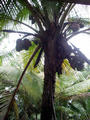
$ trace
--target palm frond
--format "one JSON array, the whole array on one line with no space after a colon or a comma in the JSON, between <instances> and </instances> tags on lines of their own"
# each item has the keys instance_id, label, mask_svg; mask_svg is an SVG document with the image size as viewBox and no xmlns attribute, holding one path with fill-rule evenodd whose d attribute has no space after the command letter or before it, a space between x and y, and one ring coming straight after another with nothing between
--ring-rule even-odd
<instances>
[{"instance_id":1,"label":"palm frond","mask_svg":"<svg viewBox=\"0 0 90 120\"><path fill-rule=\"evenodd\" d=\"M62 65L63 69L63 73L57 81L56 86L57 86L59 87L55 90L57 91L56 94L59 92L61 92L58 94L62 94L59 96L63 98L66 96L70 96L68 97L75 95L73 96L77 95L87 92L90 88L90 80L85 78L81 72L75 71L72 69L68 61L64 61L64 63Z\"/></svg>"}]
</instances>

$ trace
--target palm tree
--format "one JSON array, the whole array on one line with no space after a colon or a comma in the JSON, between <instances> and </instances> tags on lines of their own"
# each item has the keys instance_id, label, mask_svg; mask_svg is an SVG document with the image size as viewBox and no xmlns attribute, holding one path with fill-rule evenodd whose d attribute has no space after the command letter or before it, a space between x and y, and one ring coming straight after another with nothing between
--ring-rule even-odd
<instances>
[{"instance_id":1,"label":"palm tree","mask_svg":"<svg viewBox=\"0 0 90 120\"><path fill-rule=\"evenodd\" d=\"M29 36L34 36L34 43L36 39L37 40L37 44L38 46L35 51L27 65L20 79L19 83L16 87L18 88L21 81L29 64L32 60L38 50L40 50L39 54L36 60L35 67L36 67L40 60L43 51L44 53L44 59L45 57L44 64L44 83L42 99L42 103L41 120L45 120L47 119L49 120L56 119L54 107L54 102L55 84L56 72L59 74L63 73L62 72L62 68L61 66L64 59L67 58L70 62L72 67L77 69L80 70L83 68L83 63L85 62L90 63L84 55L73 45L73 50L72 47L68 45L67 41L73 36L79 33L81 33L77 31L82 27L83 27L82 23L79 21L74 22L66 20L66 18L69 13L75 5L74 3L63 2L56 0L56 1L36 0L29 1L27 0L21 1L23 0L15 0L17 1L11 0L1 0L0 17L1 21L0 22L1 28L1 32L6 32L11 33L11 32L15 33L19 33L23 34L23 38L19 40L17 42L16 50L19 51L23 49L27 50L31 44L26 42L25 38ZM35 33L26 32L3 29L2 28L10 21L17 22L26 26L33 30ZM22 22L21 22L24 17L26 17L27 14L29 14L29 19L32 21L32 25L34 22L37 26L37 30L34 28ZM72 52L76 56L70 56ZM15 94L14 92L13 99L17 90L16 88ZM86 30L81 32L89 31L89 29ZM69 37L66 36L69 35ZM23 43L22 40L23 39Z\"/></svg>"}]
</instances>

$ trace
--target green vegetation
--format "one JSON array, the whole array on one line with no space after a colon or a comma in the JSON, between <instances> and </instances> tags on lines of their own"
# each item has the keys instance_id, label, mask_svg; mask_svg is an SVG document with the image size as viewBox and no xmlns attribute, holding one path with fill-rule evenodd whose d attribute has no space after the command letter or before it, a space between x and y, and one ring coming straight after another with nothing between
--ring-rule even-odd
<instances>
[{"instance_id":1,"label":"green vegetation","mask_svg":"<svg viewBox=\"0 0 90 120\"><path fill-rule=\"evenodd\" d=\"M58 119L60 119L65 120L63 119L72 120L86 120L90 119L90 94L89 90L90 88L90 80L88 77L90 73L90 67L88 67L81 72L73 70L67 60L65 60L62 66L63 68L63 74L59 76L57 75L56 83L55 102L55 107L57 118ZM11 120L23 120L21 119L29 120L29 119L33 120L35 119L40 120L41 104L41 98L43 89L43 65L44 64L40 63L38 69L31 69L33 65L32 63L30 66L30 67L24 77L18 92L17 93L13 102L13 106L9 114L8 119ZM18 64L17 59L11 59L13 60L8 60L7 67L6 68L3 64L0 68L0 91L1 95L0 100L0 119L3 119L4 116L11 98L13 91L14 90L16 85L17 85L18 79L22 71L22 70ZM25 58L27 59L28 56L30 56L30 52L28 50L29 54L27 56L27 52L21 53L22 54L16 57L22 56L22 60L21 61L23 67L25 63L26 64ZM13 62L17 64L17 66L14 64L12 64ZM11 64L12 65L8 65L9 61ZM9 68L9 72L8 70Z\"/></svg>"},{"instance_id":2,"label":"green vegetation","mask_svg":"<svg viewBox=\"0 0 90 120\"><path fill-rule=\"evenodd\" d=\"M1 34L0 41L3 42L3 38L9 34L6 33L12 33L16 34L17 33L21 35L20 39L17 39L16 44L16 51L22 52L18 54L14 50L6 55L2 53L0 57L0 119L5 120L9 119L10 120L30 120L28 119L35 120L60 120L90 120L90 107L89 109L90 103L90 78L89 76L90 68L84 69L84 62L90 64L90 62L81 51L76 48L73 44L71 45L68 44L68 40L74 36L80 33L88 33L90 29L88 26L90 23L89 19L80 18L70 14L71 10L75 7L75 3L70 2L70 3L62 1L57 0L53 1L49 0L29 0L31 1L25 0L0 0L0 30ZM20 24L28 28L26 31L21 29ZM27 24L22 21L27 21ZM28 50L27 52L23 50ZM7 64L4 62L7 61Z\"/></svg>"}]
</instances>

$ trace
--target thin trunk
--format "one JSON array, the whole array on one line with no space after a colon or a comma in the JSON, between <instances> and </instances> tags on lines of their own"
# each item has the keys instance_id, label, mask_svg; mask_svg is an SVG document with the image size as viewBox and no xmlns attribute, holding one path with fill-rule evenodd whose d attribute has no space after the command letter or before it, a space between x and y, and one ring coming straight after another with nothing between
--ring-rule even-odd
<instances>
[{"instance_id":1,"label":"thin trunk","mask_svg":"<svg viewBox=\"0 0 90 120\"><path fill-rule=\"evenodd\" d=\"M61 115L60 120L63 120L63 114L61 110Z\"/></svg>"},{"instance_id":2,"label":"thin trunk","mask_svg":"<svg viewBox=\"0 0 90 120\"><path fill-rule=\"evenodd\" d=\"M55 118L53 106L54 102L55 85L56 68L55 59L55 42L54 38L53 41L51 36L50 40L51 38L51 42L49 39L48 42L45 44L44 45L45 58L44 73L44 86L43 90L42 103L41 119L42 120L53 120Z\"/></svg>"},{"instance_id":3,"label":"thin trunk","mask_svg":"<svg viewBox=\"0 0 90 120\"><path fill-rule=\"evenodd\" d=\"M55 84L55 73L51 68L50 70L46 64L45 66L45 74L44 83L44 87L43 92L44 90L43 94L42 105L42 109L41 120L52 120L52 119L53 115L52 117L53 113L53 106L54 98ZM47 63L47 60L46 61Z\"/></svg>"}]
</instances>

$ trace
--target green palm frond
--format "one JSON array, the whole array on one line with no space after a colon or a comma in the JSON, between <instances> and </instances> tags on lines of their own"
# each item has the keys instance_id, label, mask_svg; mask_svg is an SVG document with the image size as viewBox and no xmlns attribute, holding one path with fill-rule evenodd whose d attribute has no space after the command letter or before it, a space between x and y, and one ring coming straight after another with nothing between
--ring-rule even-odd
<instances>
[{"instance_id":1,"label":"green palm frond","mask_svg":"<svg viewBox=\"0 0 90 120\"><path fill-rule=\"evenodd\" d=\"M60 93L66 96L71 96L80 94L88 91L89 88L90 90L90 80L86 80L86 81L78 83L79 84L76 84L71 87L67 88L63 91ZM71 91L71 92L70 93L70 91Z\"/></svg>"},{"instance_id":2,"label":"green palm frond","mask_svg":"<svg viewBox=\"0 0 90 120\"><path fill-rule=\"evenodd\" d=\"M0 12L0 16L5 15L3 16L8 16L12 18L16 18L17 14L21 11L23 10L24 6L23 6L16 0L17 1L11 0L7 0L9 1L3 0L1 0L1 5Z\"/></svg>"},{"instance_id":3,"label":"green palm frond","mask_svg":"<svg viewBox=\"0 0 90 120\"><path fill-rule=\"evenodd\" d=\"M4 0L4 2L1 1L1 9L0 18L3 18L0 21L1 22L0 26L1 24L1 29L10 21L9 19L7 20L4 19L7 18L19 20L21 21L26 18L26 16L30 14L31 16L35 17L35 21L41 29L41 25L43 27L41 24L42 21L42 23L46 28L48 23L48 22L52 21L55 22L53 21L58 21L59 18L61 13L62 13L62 9L65 7L68 7L66 6L65 6L63 2L55 1L42 1L42 0L38 2L37 0L33 0L31 3L31 1L29 2L26 0L23 3L22 0L16 0L18 1L10 0L6 1ZM40 12L37 12L38 11Z\"/></svg>"},{"instance_id":4,"label":"green palm frond","mask_svg":"<svg viewBox=\"0 0 90 120\"><path fill-rule=\"evenodd\" d=\"M32 41L32 45L26 53L26 51L22 53L22 57L24 66L25 67L27 63L27 59L28 61L33 52L36 46L37 45L33 42ZM39 50L33 60L31 64L28 68L29 71L32 71L39 72L39 68L34 68L35 63L38 56L40 50ZM40 70L40 72L41 72L41 71Z\"/></svg>"},{"instance_id":5,"label":"green palm frond","mask_svg":"<svg viewBox=\"0 0 90 120\"><path fill-rule=\"evenodd\" d=\"M5 114L8 107L8 105L11 99L12 93L10 90L12 87L11 88L9 83L9 86L7 85L8 81L6 81L6 77L7 79L6 73L2 72L0 72L0 119L3 120L3 118Z\"/></svg>"},{"instance_id":6,"label":"green palm frond","mask_svg":"<svg viewBox=\"0 0 90 120\"><path fill-rule=\"evenodd\" d=\"M88 120L90 117L86 112L86 111L82 106L81 104L77 102L73 102L71 105L71 103L67 105L69 106L62 106L64 105L60 106L57 106L57 111L60 115L60 111L62 111L61 114L62 112L62 116L67 116L65 117L69 120L73 120L71 119L76 120L76 119L81 120Z\"/></svg>"},{"instance_id":7,"label":"green palm frond","mask_svg":"<svg viewBox=\"0 0 90 120\"><path fill-rule=\"evenodd\" d=\"M69 17L68 20L70 22L79 22L84 24L85 25L89 26L90 24L90 19L88 18L83 18L77 17L79 18L75 17Z\"/></svg>"},{"instance_id":8,"label":"green palm frond","mask_svg":"<svg viewBox=\"0 0 90 120\"><path fill-rule=\"evenodd\" d=\"M88 91L90 88L90 80L85 78L81 72L76 71L72 69L68 61L66 61L68 60L64 61L62 65L63 69L63 74L59 77L61 78L57 78L56 87L57 85L56 91L56 95L57 93L60 94L60 98L62 95L62 98L66 98L65 97L67 98L67 96L69 97L74 95L78 95L83 93L88 92Z\"/></svg>"},{"instance_id":9,"label":"green palm frond","mask_svg":"<svg viewBox=\"0 0 90 120\"><path fill-rule=\"evenodd\" d=\"M39 106L40 108L40 104L38 107L38 102L41 100L42 90L42 84L43 80L38 76L40 75L35 74L35 71L34 73L32 72L29 73L29 71L24 77L22 82L18 93L16 94L21 96L20 100L21 99L26 100L23 102L25 102L26 106L27 106L26 109L27 109L31 106L32 108L31 109L34 113L37 109L38 112L38 108ZM0 75L0 81L2 84L0 84L1 95L3 95L5 91L5 87L6 88L10 87L10 90L16 87L17 82L20 75L22 71L17 69L18 68L12 67L11 66L7 66L7 70L6 67L4 70L4 67L0 67L0 73L6 73L2 75L3 77L3 79ZM9 93L5 95L8 95L6 96L5 97L6 101L5 102L7 102L9 98L9 101L6 105L7 105L7 108L8 107L12 94L13 93L10 93L10 97L9 97ZM2 98L2 96L0 99L2 103L2 106L1 107L3 108L4 103L3 104ZM1 109L0 109L3 114L3 111L4 109ZM1 86L3 85L4 87L2 90ZM30 99L28 100L29 101L31 102L26 102L25 101L27 101L27 99ZM5 107L5 110L7 110L6 107ZM8 68L9 67L9 70L8 72ZM4 117L4 114L3 115Z\"/></svg>"},{"instance_id":10,"label":"green palm frond","mask_svg":"<svg viewBox=\"0 0 90 120\"><path fill-rule=\"evenodd\" d=\"M76 119L80 120L84 120L84 119L88 120L90 117L87 104L89 105L89 102L85 102L90 100L90 92L87 91L90 89L90 80L88 79L86 79L88 75L85 76L85 71L83 72L79 72L72 69L68 61L66 60L65 60L62 66L63 68L63 73L57 81L56 84L57 88L56 86L56 104L58 103L58 105L56 105L57 115L60 112L61 115L62 113L61 117L64 116L65 116L65 120L67 118L67 119L71 120L72 118L76 120ZM83 102L82 100L83 97ZM68 116L68 118L66 117Z\"/></svg>"},{"instance_id":11,"label":"green palm frond","mask_svg":"<svg viewBox=\"0 0 90 120\"><path fill-rule=\"evenodd\" d=\"M1 23L0 26L1 28L6 25L5 24L7 24L9 22L9 20L6 20L3 18L8 17L8 18L16 18L17 15L19 11L21 11L23 7L18 2L15 2L11 0L6 1L6 0L1 0L0 4L1 6L0 6L0 18L2 18L2 19L0 19L0 22ZM2 24L2 23L4 23ZM1 26L2 25L2 26Z\"/></svg>"},{"instance_id":12,"label":"green palm frond","mask_svg":"<svg viewBox=\"0 0 90 120\"><path fill-rule=\"evenodd\" d=\"M42 92L43 80L42 81L43 77L43 74L36 72L32 70L32 73L29 69L23 79L22 83L17 94L21 96L20 100L21 99L26 100L24 101L26 105L27 110L31 105L31 109L33 113L33 110L38 111L38 107L40 110L40 104L37 102L41 101ZM83 75L79 73L80 74L76 74L77 72L76 70L76 72L71 68L69 64L67 63L69 66L68 65L69 73L71 70L71 75L67 73L65 78L65 72L63 72L64 75L60 76L61 78L59 81L57 77L57 81L56 85L57 83L56 87L57 85L56 92L56 100L58 100L58 101L62 98L66 99L68 98L72 99L69 97L77 95L77 97L79 93L86 92L88 89L87 85L88 87L90 84L89 82L90 80L86 80L83 76ZM4 73L3 77L2 84L6 86L10 86L10 85L14 87L15 87L19 76L20 76L21 72L21 70L19 67L18 69L16 68L10 67L12 66L7 66L7 69L2 66L0 69L0 73L3 72L8 74L5 75ZM68 112L73 114L74 113L77 117L77 113L74 112L76 111L70 110L70 112L68 108L67 108L63 111L68 114ZM3 90L4 92L5 90L5 86ZM28 100L30 102L27 102L27 98ZM28 57L30 54L29 52ZM8 70L9 67L9 72ZM63 80L62 78L63 76ZM34 108L33 106L34 104ZM72 76L72 79L71 77ZM60 84L57 84L58 83ZM84 86L85 85L87 86ZM84 87L81 87L82 86Z\"/></svg>"}]
</instances>

